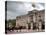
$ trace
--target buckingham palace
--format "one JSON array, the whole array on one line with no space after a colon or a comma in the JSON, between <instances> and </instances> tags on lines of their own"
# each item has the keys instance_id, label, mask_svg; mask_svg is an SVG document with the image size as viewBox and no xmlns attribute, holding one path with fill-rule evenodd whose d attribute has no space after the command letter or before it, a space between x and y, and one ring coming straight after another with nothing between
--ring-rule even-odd
<instances>
[{"instance_id":1,"label":"buckingham palace","mask_svg":"<svg viewBox=\"0 0 46 35\"><path fill-rule=\"evenodd\" d=\"M39 10L39 11L35 9L31 11L28 11L28 14L19 16L16 17L16 27L18 27L23 26L27 28L25 29L37 30L42 31L40 30L44 30L45 26L45 10Z\"/></svg>"}]
</instances>

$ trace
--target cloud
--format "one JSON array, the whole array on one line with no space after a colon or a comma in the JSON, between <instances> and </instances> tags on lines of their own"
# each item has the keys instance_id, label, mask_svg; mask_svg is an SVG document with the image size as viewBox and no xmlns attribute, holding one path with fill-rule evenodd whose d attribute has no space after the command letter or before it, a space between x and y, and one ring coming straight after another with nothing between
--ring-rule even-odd
<instances>
[{"instance_id":1,"label":"cloud","mask_svg":"<svg viewBox=\"0 0 46 35\"><path fill-rule=\"evenodd\" d=\"M28 11L30 11L34 9L36 9L40 10L44 9L44 4L42 3L35 3L36 8L34 8L32 7L32 3L26 2L18 2L12 1L8 1L7 4L7 19L15 19L16 17L17 16L24 15L28 13Z\"/></svg>"}]
</instances>

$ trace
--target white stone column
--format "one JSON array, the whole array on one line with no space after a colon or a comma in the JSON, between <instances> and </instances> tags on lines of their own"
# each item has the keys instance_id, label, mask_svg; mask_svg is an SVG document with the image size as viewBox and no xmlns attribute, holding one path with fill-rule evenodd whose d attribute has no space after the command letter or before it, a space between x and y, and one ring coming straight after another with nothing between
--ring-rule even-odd
<instances>
[{"instance_id":1,"label":"white stone column","mask_svg":"<svg viewBox=\"0 0 46 35\"><path fill-rule=\"evenodd\" d=\"M42 25L41 21L40 23L39 21L39 31L41 31Z\"/></svg>"},{"instance_id":2,"label":"white stone column","mask_svg":"<svg viewBox=\"0 0 46 35\"><path fill-rule=\"evenodd\" d=\"M28 23L26 26L27 30L28 28Z\"/></svg>"},{"instance_id":3,"label":"white stone column","mask_svg":"<svg viewBox=\"0 0 46 35\"><path fill-rule=\"evenodd\" d=\"M31 30L33 30L33 23L31 23Z\"/></svg>"}]
</instances>

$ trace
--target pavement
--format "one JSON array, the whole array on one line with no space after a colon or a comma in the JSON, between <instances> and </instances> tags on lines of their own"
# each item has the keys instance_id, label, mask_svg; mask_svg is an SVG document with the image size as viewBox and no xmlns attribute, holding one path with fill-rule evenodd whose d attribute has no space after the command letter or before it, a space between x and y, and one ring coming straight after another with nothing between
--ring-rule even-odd
<instances>
[{"instance_id":1,"label":"pavement","mask_svg":"<svg viewBox=\"0 0 46 35\"><path fill-rule=\"evenodd\" d=\"M13 34L20 33L24 33L35 32L44 32L46 30L37 31L39 30L33 30L29 29L31 30L25 29L20 29L22 30L17 30L11 31L13 30L9 31L7 29L7 34Z\"/></svg>"}]
</instances>

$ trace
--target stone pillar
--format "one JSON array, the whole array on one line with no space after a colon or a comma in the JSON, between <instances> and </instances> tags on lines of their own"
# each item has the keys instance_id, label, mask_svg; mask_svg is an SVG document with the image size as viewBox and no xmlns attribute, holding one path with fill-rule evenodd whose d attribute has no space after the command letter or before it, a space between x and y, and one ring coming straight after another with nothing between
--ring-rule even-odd
<instances>
[{"instance_id":1,"label":"stone pillar","mask_svg":"<svg viewBox=\"0 0 46 35\"><path fill-rule=\"evenodd\" d=\"M33 30L33 23L31 23L31 30Z\"/></svg>"},{"instance_id":2,"label":"stone pillar","mask_svg":"<svg viewBox=\"0 0 46 35\"><path fill-rule=\"evenodd\" d=\"M41 21L40 23L39 21L39 31L41 31L42 25Z\"/></svg>"},{"instance_id":3,"label":"stone pillar","mask_svg":"<svg viewBox=\"0 0 46 35\"><path fill-rule=\"evenodd\" d=\"M28 23L26 26L27 30L28 28Z\"/></svg>"}]
</instances>

